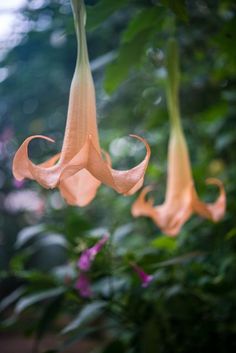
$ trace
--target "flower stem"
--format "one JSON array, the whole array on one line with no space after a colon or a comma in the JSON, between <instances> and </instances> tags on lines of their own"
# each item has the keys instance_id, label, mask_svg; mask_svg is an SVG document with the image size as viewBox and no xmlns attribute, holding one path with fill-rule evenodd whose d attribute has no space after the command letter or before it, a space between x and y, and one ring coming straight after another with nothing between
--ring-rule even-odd
<instances>
[{"instance_id":1,"label":"flower stem","mask_svg":"<svg viewBox=\"0 0 236 353\"><path fill-rule=\"evenodd\" d=\"M87 64L89 63L86 37L85 27L86 21L86 11L85 7L84 0L71 0L71 4L73 13L76 32L76 34L78 45L77 61L76 66L78 68L80 64Z\"/></svg>"},{"instance_id":2,"label":"flower stem","mask_svg":"<svg viewBox=\"0 0 236 353\"><path fill-rule=\"evenodd\" d=\"M175 39L171 38L168 42L167 47L167 82L166 86L167 104L168 109L170 118L171 126L174 129L180 132L182 131L182 127L180 118L179 97L179 83L180 79L179 64L179 59L178 48L177 43Z\"/></svg>"}]
</instances>

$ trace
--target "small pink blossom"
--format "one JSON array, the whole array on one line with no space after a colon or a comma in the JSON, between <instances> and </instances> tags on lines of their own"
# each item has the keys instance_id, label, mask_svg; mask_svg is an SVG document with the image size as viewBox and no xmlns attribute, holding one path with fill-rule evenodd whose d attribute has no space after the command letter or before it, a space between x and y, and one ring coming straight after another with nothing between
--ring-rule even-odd
<instances>
[{"instance_id":1,"label":"small pink blossom","mask_svg":"<svg viewBox=\"0 0 236 353\"><path fill-rule=\"evenodd\" d=\"M143 269L135 264L132 264L132 266L135 272L138 274L139 278L140 279L142 283L142 287L144 288L148 287L150 283L153 279L153 276L146 273L145 273Z\"/></svg>"},{"instance_id":2,"label":"small pink blossom","mask_svg":"<svg viewBox=\"0 0 236 353\"><path fill-rule=\"evenodd\" d=\"M91 297L92 295L91 287L89 278L86 273L81 272L75 284L75 287L78 291L81 296L85 298Z\"/></svg>"},{"instance_id":3,"label":"small pink blossom","mask_svg":"<svg viewBox=\"0 0 236 353\"><path fill-rule=\"evenodd\" d=\"M77 265L79 269L85 272L87 272L90 268L92 263L96 256L101 250L102 248L105 244L108 241L109 237L108 235L104 235L102 239L97 242L94 246L83 251L78 261Z\"/></svg>"}]
</instances>

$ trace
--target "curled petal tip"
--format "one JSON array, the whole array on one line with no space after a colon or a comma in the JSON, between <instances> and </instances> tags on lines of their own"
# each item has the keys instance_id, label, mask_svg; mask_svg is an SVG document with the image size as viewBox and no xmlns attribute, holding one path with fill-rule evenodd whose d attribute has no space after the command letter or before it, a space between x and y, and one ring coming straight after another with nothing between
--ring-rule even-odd
<instances>
[{"instance_id":1,"label":"curled petal tip","mask_svg":"<svg viewBox=\"0 0 236 353\"><path fill-rule=\"evenodd\" d=\"M23 143L27 142L27 141L29 142L34 139L43 139L53 143L55 143L55 140L47 136L43 135L35 135L28 137Z\"/></svg>"},{"instance_id":2,"label":"curled petal tip","mask_svg":"<svg viewBox=\"0 0 236 353\"><path fill-rule=\"evenodd\" d=\"M142 196L145 196L150 192L154 190L154 186L148 185L150 186L144 186L144 187L141 193L144 195Z\"/></svg>"},{"instance_id":3,"label":"curled petal tip","mask_svg":"<svg viewBox=\"0 0 236 353\"><path fill-rule=\"evenodd\" d=\"M216 222L222 219L224 216L226 209L226 195L224 185L222 181L218 179L214 178L209 178L206 180L207 184L215 185L219 187L219 195L217 199L214 203L208 205L212 213L212 219L215 223Z\"/></svg>"},{"instance_id":4,"label":"curled petal tip","mask_svg":"<svg viewBox=\"0 0 236 353\"><path fill-rule=\"evenodd\" d=\"M133 134L129 134L129 136L137 139L143 143L144 143L145 147L146 147L147 153L150 159L151 151L150 147L146 139L143 138L137 135Z\"/></svg>"},{"instance_id":5,"label":"curled petal tip","mask_svg":"<svg viewBox=\"0 0 236 353\"><path fill-rule=\"evenodd\" d=\"M213 178L208 178L205 182L209 185L215 185L219 187L219 195L215 202L211 203L204 203L200 201L196 195L194 197L194 207L197 212L204 217L205 217L213 221L213 222L217 222L221 220L224 216L226 208L226 195L223 183L219 179Z\"/></svg>"},{"instance_id":6,"label":"curled petal tip","mask_svg":"<svg viewBox=\"0 0 236 353\"><path fill-rule=\"evenodd\" d=\"M134 217L145 216L150 216L152 215L154 210L153 203L153 199L146 200L145 198L148 193L154 189L150 186L147 186L143 188L139 195L137 199L133 204L131 210L131 212Z\"/></svg>"},{"instance_id":7,"label":"curled petal tip","mask_svg":"<svg viewBox=\"0 0 236 353\"><path fill-rule=\"evenodd\" d=\"M28 152L28 147L30 142L34 139L43 139L50 142L55 142L54 140L46 136L40 135L35 135L29 137L25 140L17 151L14 157L13 162L13 173L14 177L18 180L22 180L26 178L33 179L37 180L39 183L47 188L50 187L50 183L52 182L52 178L50 178L45 171L49 171L52 166L58 159L58 155L43 163L36 165L29 159ZM41 171L45 172L45 183L41 175ZM49 184L46 179L47 175L48 177ZM55 184L55 179L52 183Z\"/></svg>"},{"instance_id":8,"label":"curled petal tip","mask_svg":"<svg viewBox=\"0 0 236 353\"><path fill-rule=\"evenodd\" d=\"M138 139L145 143L147 149L145 158L139 164L132 168L128 170L123 170L123 171L112 169L109 160L104 161L100 153L99 153L94 145L93 141L90 141L88 161L87 168L94 176L96 178L105 184L113 188L119 193L126 195L130 195L136 191L142 186L145 172L147 167L150 156L150 151L149 147L147 143L144 139L140 138Z\"/></svg>"},{"instance_id":9,"label":"curled petal tip","mask_svg":"<svg viewBox=\"0 0 236 353\"><path fill-rule=\"evenodd\" d=\"M153 199L151 198L147 200L145 200L146 197L148 193L154 190L154 187L150 185L148 186L144 186L144 187L140 193L139 197L137 198L141 200L139 201L147 202L152 204Z\"/></svg>"},{"instance_id":10,"label":"curled petal tip","mask_svg":"<svg viewBox=\"0 0 236 353\"><path fill-rule=\"evenodd\" d=\"M205 182L206 182L207 185L215 185L220 187L224 187L223 182L220 180L216 178L207 178Z\"/></svg>"}]
</instances>

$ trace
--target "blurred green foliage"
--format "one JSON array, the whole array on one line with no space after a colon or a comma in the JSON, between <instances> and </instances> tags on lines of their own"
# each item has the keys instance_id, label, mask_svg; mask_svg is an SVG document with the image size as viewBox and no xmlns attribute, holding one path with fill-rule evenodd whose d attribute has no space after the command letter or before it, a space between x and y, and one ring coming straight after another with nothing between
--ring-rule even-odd
<instances>
[{"instance_id":1,"label":"blurred green foliage","mask_svg":"<svg viewBox=\"0 0 236 353\"><path fill-rule=\"evenodd\" d=\"M233 0L160 1L156 0L88 1L88 44L97 92L97 105L101 144L111 155L115 167L125 168L141 160L145 150L126 136L132 132L147 138L153 151L145 183L155 185L154 197L157 203L162 203L165 191L167 145L169 128L164 89L166 76L165 65L166 40L175 35L180 46L181 84L180 98L183 123L189 146L196 186L202 199L213 200L217 190L205 187L204 181L208 177L218 177L224 181L227 193L227 212L224 220L217 225L193 215L177 238L168 238L157 229L150 220L144 218L132 219L129 209L136 196L124 197L102 185L92 205L82 209L66 206L56 191L43 190L33 182L27 182L17 191L11 175L11 160L17 147L30 134L44 134L55 138L56 144L52 146L45 142L33 142L30 153L33 159L42 160L59 150L63 137L70 81L73 73L76 51L72 17L69 0L49 0L36 7L33 0L29 0L21 14L28 25L21 34L21 40L7 52L1 61L0 68L7 69L7 76L0 86L0 128L1 134L0 197L1 203L0 258L1 274L0 301L1 330L21 330L24 326L24 332L35 337L37 344L47 332L56 332L59 338L55 352L66 352L67 347L89 336L91 340L96 339L96 352L159 353L212 353L234 353L236 349L236 225L235 221L236 133L235 113L236 109L236 6ZM82 250L94 244L106 231L110 232L111 240L97 257L89 274L93 284L94 298L82 299L73 286L78 274L76 263ZM5 201L10 193L31 188L45 203L44 213L30 212L31 200L23 199L29 206L13 212ZM142 288L130 262L136 262L155 278L148 288ZM9 127L14 135L4 139L3 133Z\"/></svg>"}]
</instances>

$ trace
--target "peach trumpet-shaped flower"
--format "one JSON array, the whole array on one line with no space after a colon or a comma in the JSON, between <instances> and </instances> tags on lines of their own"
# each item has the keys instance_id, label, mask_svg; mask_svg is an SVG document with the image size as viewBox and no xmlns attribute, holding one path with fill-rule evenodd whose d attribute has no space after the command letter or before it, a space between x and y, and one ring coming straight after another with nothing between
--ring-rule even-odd
<instances>
[{"instance_id":1,"label":"peach trumpet-shaped flower","mask_svg":"<svg viewBox=\"0 0 236 353\"><path fill-rule=\"evenodd\" d=\"M28 145L32 140L37 138L49 141L54 142L51 138L39 135L29 137L25 140L16 153L13 162L13 174L18 181L27 178L35 180L45 188L53 188L58 187L62 195L70 205L84 206L91 202L95 195L100 184L103 183L113 188L119 193L129 195L137 191L142 185L146 168L150 157L150 148L145 140L135 135L131 135L145 144L146 150L146 155L144 159L141 163L129 170L119 171L112 169L110 159L108 155L102 153L99 142L96 118L96 106L94 85L89 64L85 30L85 25L86 15L83 0L71 0L78 44L78 50L76 66L70 89L69 104L64 139L61 152L47 161L38 165L34 164L28 157Z\"/></svg>"},{"instance_id":2,"label":"peach trumpet-shaped flower","mask_svg":"<svg viewBox=\"0 0 236 353\"><path fill-rule=\"evenodd\" d=\"M179 84L178 57L176 41L172 40L168 42L167 65L168 76L167 83L167 100L171 126L168 154L167 188L165 200L163 204L159 206L153 206L153 199L146 200L145 198L148 192L152 190L152 187L145 187L140 194L138 198L132 206L132 213L134 217L143 216L150 217L160 229L168 235L173 236L177 235L180 231L182 226L188 219L192 213L196 213L207 219L217 222L224 216L226 204L226 198L223 184L220 180L211 178L207 180L207 184L212 184L218 186L220 191L219 198L213 203L204 203L200 201L195 190L188 150L181 124L179 112L178 92Z\"/></svg>"}]
</instances>

